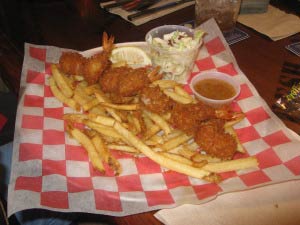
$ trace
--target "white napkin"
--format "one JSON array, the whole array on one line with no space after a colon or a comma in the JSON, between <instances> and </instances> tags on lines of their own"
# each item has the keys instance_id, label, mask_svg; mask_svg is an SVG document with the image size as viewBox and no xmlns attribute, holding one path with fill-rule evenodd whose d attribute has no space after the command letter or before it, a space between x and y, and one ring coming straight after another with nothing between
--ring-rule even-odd
<instances>
[{"instance_id":1,"label":"white napkin","mask_svg":"<svg viewBox=\"0 0 300 225\"><path fill-rule=\"evenodd\" d=\"M263 34L266 35L274 41L280 40L281 39L295 34L300 32L300 19L297 15L289 14L270 5L269 5L266 13L250 14L243 14L238 16L238 22L250 27Z\"/></svg>"},{"instance_id":2,"label":"white napkin","mask_svg":"<svg viewBox=\"0 0 300 225\"><path fill-rule=\"evenodd\" d=\"M195 225L199 224L206 225L300 225L300 181L291 181L278 184L271 185L246 191L224 194L209 202L199 205L184 205L171 209L165 209L158 211L154 216L166 225L178 225L191 224Z\"/></svg>"}]
</instances>

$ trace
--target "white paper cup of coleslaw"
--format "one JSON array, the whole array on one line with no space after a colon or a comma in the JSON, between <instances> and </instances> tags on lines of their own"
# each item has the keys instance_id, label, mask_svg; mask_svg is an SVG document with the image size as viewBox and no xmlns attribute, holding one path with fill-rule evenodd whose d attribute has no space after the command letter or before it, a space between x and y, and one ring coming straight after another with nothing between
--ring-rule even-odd
<instances>
[{"instance_id":1,"label":"white paper cup of coleslaw","mask_svg":"<svg viewBox=\"0 0 300 225\"><path fill-rule=\"evenodd\" d=\"M147 33L145 38L150 50L150 54L152 62L154 66L160 66L161 70L164 74L164 79L174 80L180 83L187 83L188 78L191 72L198 54L199 49L202 43L202 36L204 32L199 30L195 30L184 26L174 25L165 25L154 28ZM186 33L186 36L182 35Z\"/></svg>"}]
</instances>

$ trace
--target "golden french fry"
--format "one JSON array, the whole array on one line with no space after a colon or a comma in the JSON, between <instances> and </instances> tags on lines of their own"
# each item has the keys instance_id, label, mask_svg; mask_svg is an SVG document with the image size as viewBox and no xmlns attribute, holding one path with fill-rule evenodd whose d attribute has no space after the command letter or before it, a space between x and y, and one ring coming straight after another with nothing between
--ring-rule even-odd
<instances>
[{"instance_id":1,"label":"golden french fry","mask_svg":"<svg viewBox=\"0 0 300 225\"><path fill-rule=\"evenodd\" d=\"M185 147L193 151L197 151L195 150L199 149L199 145L194 141L192 142L191 142L187 144L184 145Z\"/></svg>"},{"instance_id":2,"label":"golden french fry","mask_svg":"<svg viewBox=\"0 0 300 225\"><path fill-rule=\"evenodd\" d=\"M101 105L105 107L108 107L114 109L121 110L125 110L130 111L137 110L139 109L139 105L137 104L114 104L106 102L100 102L100 106Z\"/></svg>"},{"instance_id":3,"label":"golden french fry","mask_svg":"<svg viewBox=\"0 0 300 225\"><path fill-rule=\"evenodd\" d=\"M160 131L161 131L161 129L158 125L154 124L152 125L154 126L149 127L146 132L145 132L143 136L143 140L146 140L150 138L156 134Z\"/></svg>"},{"instance_id":4,"label":"golden french fry","mask_svg":"<svg viewBox=\"0 0 300 225\"><path fill-rule=\"evenodd\" d=\"M151 111L144 110L143 113L147 116L156 124L164 131L165 135L169 135L167 134L171 133L171 128L169 124L159 115L155 113L149 112Z\"/></svg>"},{"instance_id":5,"label":"golden french fry","mask_svg":"<svg viewBox=\"0 0 300 225\"><path fill-rule=\"evenodd\" d=\"M189 104L193 102L193 99L184 97L185 96L180 95L177 93L173 91L167 90L169 89L165 89L164 91L163 89L164 94L166 95L175 101L182 104Z\"/></svg>"},{"instance_id":6,"label":"golden french fry","mask_svg":"<svg viewBox=\"0 0 300 225\"><path fill-rule=\"evenodd\" d=\"M172 80L157 80L151 83L153 84L153 85L161 87L159 88L161 89L166 89L173 88L179 84L176 81Z\"/></svg>"},{"instance_id":7,"label":"golden french fry","mask_svg":"<svg viewBox=\"0 0 300 225\"><path fill-rule=\"evenodd\" d=\"M85 129L84 128L83 133L89 137L91 139L96 135L98 135L98 132L94 130L90 129Z\"/></svg>"},{"instance_id":8,"label":"golden french fry","mask_svg":"<svg viewBox=\"0 0 300 225\"><path fill-rule=\"evenodd\" d=\"M102 94L100 95L104 95L104 93L102 92L99 84L95 84L85 87L84 91L85 91L87 95L91 95L95 93L95 92L100 93Z\"/></svg>"},{"instance_id":9,"label":"golden french fry","mask_svg":"<svg viewBox=\"0 0 300 225\"><path fill-rule=\"evenodd\" d=\"M109 156L109 152L105 145L103 140L102 139L99 135L95 135L92 139L93 142L95 147L96 147L96 149L102 160L107 163L108 161Z\"/></svg>"},{"instance_id":10,"label":"golden french fry","mask_svg":"<svg viewBox=\"0 0 300 225\"><path fill-rule=\"evenodd\" d=\"M83 121L88 119L88 115L84 114L76 113L77 114L70 113L65 114L63 115L63 119L74 123L74 122L77 123L83 123Z\"/></svg>"},{"instance_id":11,"label":"golden french fry","mask_svg":"<svg viewBox=\"0 0 300 225\"><path fill-rule=\"evenodd\" d=\"M84 111L88 111L92 108L98 105L99 103L98 99L96 98L94 98L89 101L82 105L82 107Z\"/></svg>"},{"instance_id":12,"label":"golden french fry","mask_svg":"<svg viewBox=\"0 0 300 225\"><path fill-rule=\"evenodd\" d=\"M73 99L80 105L82 106L87 103L90 99L82 97L78 92L74 91ZM89 95L88 97L90 97Z\"/></svg>"},{"instance_id":13,"label":"golden french fry","mask_svg":"<svg viewBox=\"0 0 300 225\"><path fill-rule=\"evenodd\" d=\"M204 161L211 162L219 162L222 160L220 159L215 157L209 156L211 155L202 154L196 151L188 149L189 148L182 147L184 148L179 149L178 154L179 154L193 161L194 162L200 162Z\"/></svg>"},{"instance_id":14,"label":"golden french fry","mask_svg":"<svg viewBox=\"0 0 300 225\"><path fill-rule=\"evenodd\" d=\"M123 145L109 144L106 146L110 149L121 151L127 152L130 153L140 153L137 149L131 146Z\"/></svg>"},{"instance_id":15,"label":"golden french fry","mask_svg":"<svg viewBox=\"0 0 300 225\"><path fill-rule=\"evenodd\" d=\"M55 81L53 77L51 77L49 78L50 88L53 94L58 100L67 105L73 109L77 111L81 110L80 109L79 105L76 102L76 101L71 98L66 97L59 89L56 85Z\"/></svg>"},{"instance_id":16,"label":"golden french fry","mask_svg":"<svg viewBox=\"0 0 300 225\"><path fill-rule=\"evenodd\" d=\"M167 157L168 158L169 158L181 163L192 166L193 164L194 163L190 160L186 158L176 154L167 152L159 152L159 154L160 154Z\"/></svg>"},{"instance_id":17,"label":"golden french fry","mask_svg":"<svg viewBox=\"0 0 300 225\"><path fill-rule=\"evenodd\" d=\"M91 114L91 113L86 116L87 117L92 121L100 124L105 126L109 126L112 127L115 121L116 120L110 117L106 116L104 116L95 114Z\"/></svg>"},{"instance_id":18,"label":"golden french fry","mask_svg":"<svg viewBox=\"0 0 300 225\"><path fill-rule=\"evenodd\" d=\"M149 140L144 141L144 143L150 147L155 148L159 148L155 146L157 146L157 142L153 140L147 139ZM160 151L161 151L160 147L159 150Z\"/></svg>"},{"instance_id":19,"label":"golden french fry","mask_svg":"<svg viewBox=\"0 0 300 225\"><path fill-rule=\"evenodd\" d=\"M118 140L123 140L123 137L119 134L111 127L102 125L98 123L93 122L88 120L86 120L82 122L92 129L96 130L98 132L103 135L112 137Z\"/></svg>"},{"instance_id":20,"label":"golden french fry","mask_svg":"<svg viewBox=\"0 0 300 225\"><path fill-rule=\"evenodd\" d=\"M197 168L201 168L207 164L209 162L205 161L197 162L196 163L180 155L172 153L166 152L161 152L158 154L161 154L169 158L184 164L192 166Z\"/></svg>"},{"instance_id":21,"label":"golden french fry","mask_svg":"<svg viewBox=\"0 0 300 225\"><path fill-rule=\"evenodd\" d=\"M161 165L162 166L174 171L188 175L197 178L202 178L210 174L210 172L184 164L183 164L179 162L168 158L160 154L155 152L129 131L125 128L118 122L117 121L114 125L115 130L121 135L128 140L129 143L137 149L139 150L145 155L155 162Z\"/></svg>"},{"instance_id":22,"label":"golden french fry","mask_svg":"<svg viewBox=\"0 0 300 225\"><path fill-rule=\"evenodd\" d=\"M192 139L192 137L187 135L184 133L180 134L182 135L176 136L167 141L163 144L162 143L161 147L164 151L168 151L186 142L191 139Z\"/></svg>"},{"instance_id":23,"label":"golden french fry","mask_svg":"<svg viewBox=\"0 0 300 225\"><path fill-rule=\"evenodd\" d=\"M74 137L86 150L87 151L92 164L95 168L102 172L106 171L105 170L103 166L103 164L92 141L82 132L79 129L75 128L70 128L69 131L72 137Z\"/></svg>"},{"instance_id":24,"label":"golden french fry","mask_svg":"<svg viewBox=\"0 0 300 225\"><path fill-rule=\"evenodd\" d=\"M77 85L77 86L74 91L73 99L77 102L82 106L88 102L93 99L93 97L86 94L84 90L84 87L81 85Z\"/></svg>"},{"instance_id":25,"label":"golden french fry","mask_svg":"<svg viewBox=\"0 0 300 225\"><path fill-rule=\"evenodd\" d=\"M170 134L166 135L163 135L163 133L160 129L159 132L155 134L148 139L145 140L145 143L150 143L150 145L155 146L155 151L159 152L163 151L167 151L162 148L162 145L174 138L179 136L183 133L179 130L172 130ZM173 147L172 152L172 153L176 153L176 151L173 152L174 148ZM171 150L167 150L170 151L171 151Z\"/></svg>"},{"instance_id":26,"label":"golden french fry","mask_svg":"<svg viewBox=\"0 0 300 225\"><path fill-rule=\"evenodd\" d=\"M97 146L96 149L99 154L104 162L108 163L109 166L115 171L115 175L119 175L120 174L122 169L120 164L110 153L107 147L102 139L99 135L95 135L92 140L95 146Z\"/></svg>"},{"instance_id":27,"label":"golden french fry","mask_svg":"<svg viewBox=\"0 0 300 225\"><path fill-rule=\"evenodd\" d=\"M93 143L98 154L100 159L105 162L106 162L106 161L108 157L108 152L104 145L104 143L99 135L95 134L97 135L95 135L91 138L92 142ZM104 168L103 166L103 170L105 170Z\"/></svg>"},{"instance_id":28,"label":"golden french fry","mask_svg":"<svg viewBox=\"0 0 300 225\"><path fill-rule=\"evenodd\" d=\"M149 139L150 138L158 132L160 131L160 127L155 124L154 123L149 117L144 114L142 114L143 121L145 125L145 130L142 135L142 139L145 140Z\"/></svg>"},{"instance_id":29,"label":"golden french fry","mask_svg":"<svg viewBox=\"0 0 300 225\"><path fill-rule=\"evenodd\" d=\"M122 119L120 114L114 109L107 107L105 107L105 110L117 121L122 122Z\"/></svg>"},{"instance_id":30,"label":"golden french fry","mask_svg":"<svg viewBox=\"0 0 300 225\"><path fill-rule=\"evenodd\" d=\"M174 138L179 136L183 134L183 132L179 130L174 129L170 134L166 135L164 135L164 141L167 141Z\"/></svg>"},{"instance_id":31,"label":"golden french fry","mask_svg":"<svg viewBox=\"0 0 300 225\"><path fill-rule=\"evenodd\" d=\"M221 160L220 158L212 157L212 156L199 153L195 154L194 154L191 159L192 161L197 162L202 162L203 160L214 163L215 162L220 162Z\"/></svg>"},{"instance_id":32,"label":"golden french fry","mask_svg":"<svg viewBox=\"0 0 300 225\"><path fill-rule=\"evenodd\" d=\"M191 102L195 103L196 101L193 97L182 88L182 86L178 85L174 87L174 92L178 94L179 95L191 100Z\"/></svg>"},{"instance_id":33,"label":"golden french fry","mask_svg":"<svg viewBox=\"0 0 300 225\"><path fill-rule=\"evenodd\" d=\"M109 107L105 107L106 111L115 119L120 122L122 122L122 119L120 114L114 109ZM108 103L110 102L106 97L101 91L96 89L97 90L94 90L94 93L99 102L103 103L104 102ZM94 89L96 88L92 88Z\"/></svg>"},{"instance_id":34,"label":"golden french fry","mask_svg":"<svg viewBox=\"0 0 300 225\"><path fill-rule=\"evenodd\" d=\"M127 128L132 132L135 134L139 133L138 132L135 125L133 120L133 116L130 114L127 115L128 126Z\"/></svg>"},{"instance_id":35,"label":"golden french fry","mask_svg":"<svg viewBox=\"0 0 300 225\"><path fill-rule=\"evenodd\" d=\"M153 142L155 146L156 145L163 144L165 142L163 136L159 135L153 135L153 136L146 140L147 141Z\"/></svg>"},{"instance_id":36,"label":"golden french fry","mask_svg":"<svg viewBox=\"0 0 300 225\"><path fill-rule=\"evenodd\" d=\"M73 80L73 76L66 76L66 75L62 73L63 76L62 77L67 84L70 89L71 87L71 89L73 92L76 87L76 84L74 78Z\"/></svg>"},{"instance_id":37,"label":"golden french fry","mask_svg":"<svg viewBox=\"0 0 300 225\"><path fill-rule=\"evenodd\" d=\"M109 103L111 102L100 89L93 88L93 92L94 90L93 94L95 95L99 102L103 103L104 102ZM86 90L88 89L89 90L87 87Z\"/></svg>"},{"instance_id":38,"label":"golden french fry","mask_svg":"<svg viewBox=\"0 0 300 225\"><path fill-rule=\"evenodd\" d=\"M104 109L102 106L98 105L92 108L88 111L89 113L98 115L107 116L106 113L105 107Z\"/></svg>"},{"instance_id":39,"label":"golden french fry","mask_svg":"<svg viewBox=\"0 0 300 225\"><path fill-rule=\"evenodd\" d=\"M147 129L148 129L154 125L153 121L147 116L144 114L142 114L142 117L145 125Z\"/></svg>"},{"instance_id":40,"label":"golden french fry","mask_svg":"<svg viewBox=\"0 0 300 225\"><path fill-rule=\"evenodd\" d=\"M69 85L69 83L65 80L64 76L59 70L55 64L52 64L51 67L53 77L58 87L64 95L68 98L72 97L73 95L73 91Z\"/></svg>"},{"instance_id":41,"label":"golden french fry","mask_svg":"<svg viewBox=\"0 0 300 225\"><path fill-rule=\"evenodd\" d=\"M248 158L244 158L233 160L231 160L213 163L209 163L202 168L203 169L211 172L218 173L232 171L240 170L250 168L254 168L258 166L258 162L256 158L254 157L246 157Z\"/></svg>"},{"instance_id":42,"label":"golden french fry","mask_svg":"<svg viewBox=\"0 0 300 225\"><path fill-rule=\"evenodd\" d=\"M132 121L134 125L137 132L138 133L142 132L142 127L140 122L139 119L134 116L132 116Z\"/></svg>"}]
</instances>

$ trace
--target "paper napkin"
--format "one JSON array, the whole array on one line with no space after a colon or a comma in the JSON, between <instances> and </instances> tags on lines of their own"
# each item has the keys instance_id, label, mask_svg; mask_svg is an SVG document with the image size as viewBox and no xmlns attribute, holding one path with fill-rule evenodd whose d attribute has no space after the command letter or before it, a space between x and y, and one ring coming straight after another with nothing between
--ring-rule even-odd
<instances>
[{"instance_id":1,"label":"paper napkin","mask_svg":"<svg viewBox=\"0 0 300 225\"><path fill-rule=\"evenodd\" d=\"M274 7L269 5L266 13L254 14L245 14L239 15L238 20L241 23L256 30L257 31L269 37L274 41L276 41L300 32L300 19L297 15L289 14Z\"/></svg>"}]
</instances>

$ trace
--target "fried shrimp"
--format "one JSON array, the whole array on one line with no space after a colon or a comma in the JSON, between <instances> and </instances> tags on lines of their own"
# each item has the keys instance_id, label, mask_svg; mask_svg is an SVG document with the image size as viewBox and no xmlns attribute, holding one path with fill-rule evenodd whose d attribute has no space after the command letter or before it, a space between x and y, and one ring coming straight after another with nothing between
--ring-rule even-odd
<instances>
[{"instance_id":1,"label":"fried shrimp","mask_svg":"<svg viewBox=\"0 0 300 225\"><path fill-rule=\"evenodd\" d=\"M146 87L153 81L157 79L161 79L162 75L158 74L156 68L152 71L145 67L135 68L135 69L125 66L119 67L112 67L106 70L100 78L99 81L100 85L104 92L109 93L113 93L119 95L123 97L128 97L137 95L142 89Z\"/></svg>"},{"instance_id":2,"label":"fried shrimp","mask_svg":"<svg viewBox=\"0 0 300 225\"><path fill-rule=\"evenodd\" d=\"M215 113L214 109L200 102L196 103L198 104L181 104L179 103L175 104L171 112L171 117L170 121L173 126L185 132L190 135L194 135L196 132L198 127L201 122L210 119L215 118Z\"/></svg>"},{"instance_id":3,"label":"fried shrimp","mask_svg":"<svg viewBox=\"0 0 300 225\"><path fill-rule=\"evenodd\" d=\"M244 113L237 113L230 111L228 107L220 108L216 109L199 102L195 104L175 104L172 110L170 122L174 127L179 129L194 137L195 141L200 147L204 151L208 154L212 156L226 160L231 159L237 150L237 143L234 137L228 133L225 132L224 126L227 121L232 121L236 119L240 119L244 117Z\"/></svg>"},{"instance_id":4,"label":"fried shrimp","mask_svg":"<svg viewBox=\"0 0 300 225\"><path fill-rule=\"evenodd\" d=\"M119 76L119 84L118 91L121 96L133 96L138 94L142 89L150 84L150 79L149 81L147 74L148 74L148 70L149 69L141 67L143 68L131 69L127 75L128 76Z\"/></svg>"},{"instance_id":5,"label":"fried shrimp","mask_svg":"<svg viewBox=\"0 0 300 225\"><path fill-rule=\"evenodd\" d=\"M103 51L92 56L86 60L83 66L83 75L89 84L94 84L98 82L99 78L101 75L108 67L111 63L109 59L112 50L114 45L114 37L112 36L109 38L107 34L104 31L103 36L103 41L102 45L103 47Z\"/></svg>"},{"instance_id":6,"label":"fried shrimp","mask_svg":"<svg viewBox=\"0 0 300 225\"><path fill-rule=\"evenodd\" d=\"M224 127L225 121L220 119L214 119L201 123L197 130L196 134L194 138L196 143L200 146L200 148L208 154L225 160L231 159L236 151L237 147L237 144L234 138L229 134L225 133Z\"/></svg>"},{"instance_id":7,"label":"fried shrimp","mask_svg":"<svg viewBox=\"0 0 300 225\"><path fill-rule=\"evenodd\" d=\"M83 57L80 53L74 52L63 52L59 60L59 66L60 70L66 74L71 75L76 75L83 76L89 84L93 84L97 83L101 75L108 67L111 63L109 59L112 50L114 46L114 36L108 37L107 33L103 32L103 51L94 55L89 58Z\"/></svg>"},{"instance_id":8,"label":"fried shrimp","mask_svg":"<svg viewBox=\"0 0 300 225\"><path fill-rule=\"evenodd\" d=\"M155 113L162 114L169 112L172 108L175 103L175 102L162 92L158 86L153 87L149 87L149 86L142 90L140 97L140 99L144 107L149 110Z\"/></svg>"},{"instance_id":9,"label":"fried shrimp","mask_svg":"<svg viewBox=\"0 0 300 225\"><path fill-rule=\"evenodd\" d=\"M82 75L83 73L83 66L85 62L86 59L80 54L76 52L63 52L59 60L59 66L60 70L66 74L71 75Z\"/></svg>"}]
</instances>

